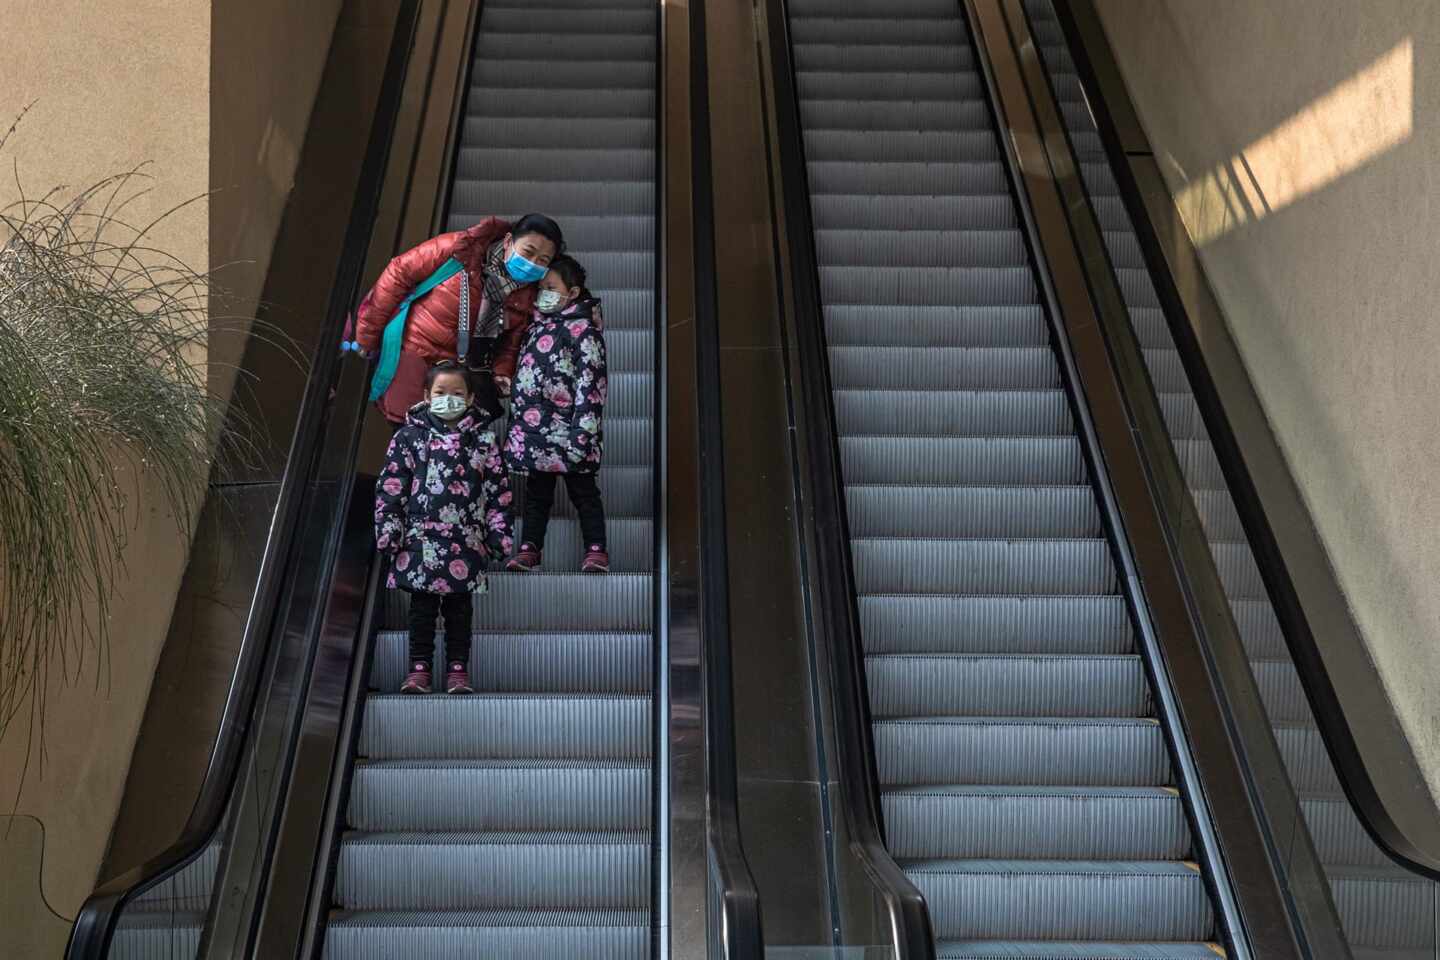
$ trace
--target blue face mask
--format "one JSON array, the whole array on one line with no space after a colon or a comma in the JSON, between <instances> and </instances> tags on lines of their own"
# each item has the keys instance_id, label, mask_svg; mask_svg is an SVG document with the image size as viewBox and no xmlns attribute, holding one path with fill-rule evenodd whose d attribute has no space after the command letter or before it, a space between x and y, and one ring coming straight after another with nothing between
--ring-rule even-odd
<instances>
[{"instance_id":1,"label":"blue face mask","mask_svg":"<svg viewBox=\"0 0 1440 960\"><path fill-rule=\"evenodd\" d=\"M513 249L505 260L506 270L512 279L520 283L530 283L539 281L546 274L548 267L537 264L520 254L518 250Z\"/></svg>"}]
</instances>

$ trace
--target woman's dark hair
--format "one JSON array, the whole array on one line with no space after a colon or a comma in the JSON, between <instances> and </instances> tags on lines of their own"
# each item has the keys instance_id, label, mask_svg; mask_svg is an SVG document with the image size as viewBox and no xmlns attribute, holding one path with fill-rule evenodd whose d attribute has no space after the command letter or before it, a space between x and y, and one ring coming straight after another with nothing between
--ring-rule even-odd
<instances>
[{"instance_id":1,"label":"woman's dark hair","mask_svg":"<svg viewBox=\"0 0 1440 960\"><path fill-rule=\"evenodd\" d=\"M470 371L457 361L449 360L443 360L433 365L427 370L424 380L424 390L428 393L433 386L435 379L441 374L460 374L464 380L466 391L473 394L475 391Z\"/></svg>"},{"instance_id":2,"label":"woman's dark hair","mask_svg":"<svg viewBox=\"0 0 1440 960\"><path fill-rule=\"evenodd\" d=\"M576 259L568 255L561 255L553 259L548 268L557 272L565 284L567 288L580 288L583 292L586 288L587 272Z\"/></svg>"},{"instance_id":3,"label":"woman's dark hair","mask_svg":"<svg viewBox=\"0 0 1440 960\"><path fill-rule=\"evenodd\" d=\"M564 252L565 246L563 233L557 222L545 215L532 213L520 217L512 226L510 232L514 239L533 234L537 234L550 240L555 244L557 256Z\"/></svg>"}]
</instances>

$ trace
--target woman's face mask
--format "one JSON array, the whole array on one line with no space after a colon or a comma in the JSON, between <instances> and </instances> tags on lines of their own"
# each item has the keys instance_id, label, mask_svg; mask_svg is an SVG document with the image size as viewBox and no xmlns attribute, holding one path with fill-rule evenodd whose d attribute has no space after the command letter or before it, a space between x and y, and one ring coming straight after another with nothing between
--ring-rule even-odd
<instances>
[{"instance_id":1,"label":"woman's face mask","mask_svg":"<svg viewBox=\"0 0 1440 960\"><path fill-rule=\"evenodd\" d=\"M522 238L511 242L510 250L504 261L507 272L513 280L519 283L535 283L544 277L548 269L547 265L553 254L554 245L547 239L533 235L527 235ZM532 238L539 242L527 244Z\"/></svg>"}]
</instances>

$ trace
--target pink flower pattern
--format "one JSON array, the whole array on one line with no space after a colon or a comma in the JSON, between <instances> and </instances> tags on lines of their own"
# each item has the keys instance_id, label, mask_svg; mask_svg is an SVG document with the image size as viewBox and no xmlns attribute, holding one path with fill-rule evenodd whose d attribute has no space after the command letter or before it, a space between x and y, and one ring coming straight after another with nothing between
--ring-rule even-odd
<instances>
[{"instance_id":1,"label":"pink flower pattern","mask_svg":"<svg viewBox=\"0 0 1440 960\"><path fill-rule=\"evenodd\" d=\"M594 472L600 468L603 449L603 410L607 397L607 366L600 301L583 296L557 315L534 314L519 358L512 393L511 424L503 452L507 469L518 472Z\"/></svg>"}]
</instances>

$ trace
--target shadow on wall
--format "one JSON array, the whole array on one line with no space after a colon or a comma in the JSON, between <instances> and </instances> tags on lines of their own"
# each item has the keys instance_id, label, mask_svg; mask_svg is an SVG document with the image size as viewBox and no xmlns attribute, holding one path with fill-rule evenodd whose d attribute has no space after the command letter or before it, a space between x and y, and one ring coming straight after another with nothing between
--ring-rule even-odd
<instances>
[{"instance_id":1,"label":"shadow on wall","mask_svg":"<svg viewBox=\"0 0 1440 960\"><path fill-rule=\"evenodd\" d=\"M1440 172L1440 130L1427 121L1440 105L1440 78L1426 55L1440 48L1440 23L1420 0L1383 5L1328 3L1321 17L1307 0L1146 3L1142 17L1132 0L1100 0L1104 24L1160 165L1290 467L1317 526L1358 625L1435 796L1440 796L1440 702L1433 696L1433 678L1440 674L1440 593L1440 539L1432 534L1440 509L1440 440L1432 413L1440 404L1440 326L1432 322L1440 287L1433 251L1440 245L1440 220L1428 210Z\"/></svg>"}]
</instances>

